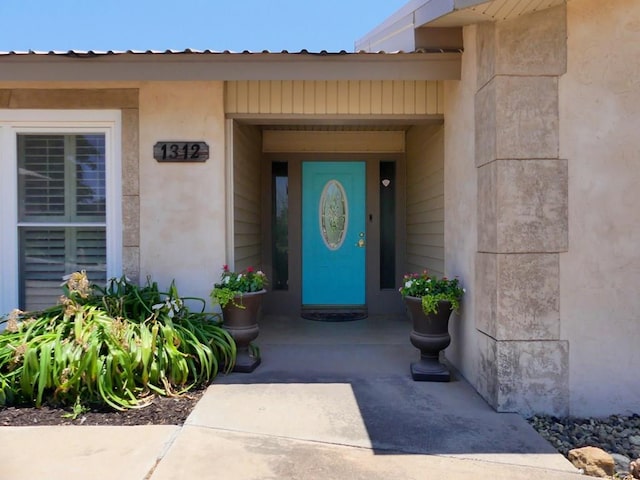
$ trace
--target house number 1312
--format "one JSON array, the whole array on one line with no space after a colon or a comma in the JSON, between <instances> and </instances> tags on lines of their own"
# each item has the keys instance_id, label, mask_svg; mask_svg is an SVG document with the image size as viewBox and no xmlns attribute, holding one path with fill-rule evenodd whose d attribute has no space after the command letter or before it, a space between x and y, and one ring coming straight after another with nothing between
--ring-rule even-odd
<instances>
[{"instance_id":1,"label":"house number 1312","mask_svg":"<svg viewBox=\"0 0 640 480\"><path fill-rule=\"evenodd\" d=\"M204 142L167 141L163 141L155 144L153 150L154 158L159 162L205 162L209 157L209 146Z\"/></svg>"}]
</instances>

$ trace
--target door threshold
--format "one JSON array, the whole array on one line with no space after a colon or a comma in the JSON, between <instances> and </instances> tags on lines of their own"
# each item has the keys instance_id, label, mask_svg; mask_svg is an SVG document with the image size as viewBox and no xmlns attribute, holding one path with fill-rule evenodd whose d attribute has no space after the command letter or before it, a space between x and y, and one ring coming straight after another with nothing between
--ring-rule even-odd
<instances>
[{"instance_id":1,"label":"door threshold","mask_svg":"<svg viewBox=\"0 0 640 480\"><path fill-rule=\"evenodd\" d=\"M307 307L303 306L301 313L302 318L315 321L334 322L344 322L364 319L368 317L368 311L366 307L323 307L311 306Z\"/></svg>"}]
</instances>

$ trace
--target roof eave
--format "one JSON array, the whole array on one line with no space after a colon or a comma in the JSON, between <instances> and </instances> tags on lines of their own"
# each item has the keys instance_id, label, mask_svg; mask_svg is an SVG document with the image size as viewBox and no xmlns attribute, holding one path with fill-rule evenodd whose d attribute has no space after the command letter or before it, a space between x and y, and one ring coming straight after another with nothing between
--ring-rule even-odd
<instances>
[{"instance_id":1,"label":"roof eave","mask_svg":"<svg viewBox=\"0 0 640 480\"><path fill-rule=\"evenodd\" d=\"M374 51L379 48L384 48L392 38L411 26L413 30L426 26L459 10L465 9L491 1L492 0L412 0L363 37L356 41L356 50ZM398 46L402 49L416 49L415 40L406 36ZM449 27L465 25L465 22L448 22Z\"/></svg>"},{"instance_id":2,"label":"roof eave","mask_svg":"<svg viewBox=\"0 0 640 480\"><path fill-rule=\"evenodd\" d=\"M265 53L255 54L181 53L151 54L121 53L77 57L72 55L52 54L17 54L0 56L0 81L139 81L274 80L440 80L459 79L461 53L441 53L313 54Z\"/></svg>"}]
</instances>

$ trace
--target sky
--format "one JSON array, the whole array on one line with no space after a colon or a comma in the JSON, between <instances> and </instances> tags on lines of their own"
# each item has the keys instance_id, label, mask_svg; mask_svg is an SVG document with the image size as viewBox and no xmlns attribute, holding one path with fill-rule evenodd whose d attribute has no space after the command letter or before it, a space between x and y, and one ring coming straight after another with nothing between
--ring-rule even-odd
<instances>
[{"instance_id":1,"label":"sky","mask_svg":"<svg viewBox=\"0 0 640 480\"><path fill-rule=\"evenodd\" d=\"M304 49L311 51L353 51L355 42L409 1L407 0L102 0L0 0L0 51L46 50L132 50L199 49L242 51L282 50L297 51Z\"/></svg>"}]
</instances>

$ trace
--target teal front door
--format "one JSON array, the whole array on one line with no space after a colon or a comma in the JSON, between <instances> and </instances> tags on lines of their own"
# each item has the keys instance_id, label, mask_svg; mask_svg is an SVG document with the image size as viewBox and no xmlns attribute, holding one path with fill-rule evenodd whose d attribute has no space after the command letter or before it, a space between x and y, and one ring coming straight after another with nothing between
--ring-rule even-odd
<instances>
[{"instance_id":1,"label":"teal front door","mask_svg":"<svg viewBox=\"0 0 640 480\"><path fill-rule=\"evenodd\" d=\"M365 256L366 246L365 223L365 162L302 162L302 306L335 307L365 305Z\"/></svg>"}]
</instances>

